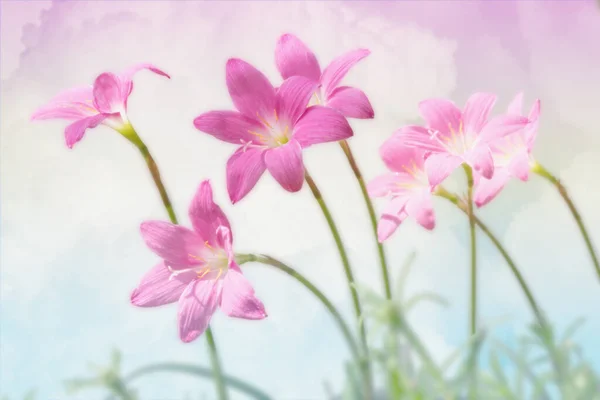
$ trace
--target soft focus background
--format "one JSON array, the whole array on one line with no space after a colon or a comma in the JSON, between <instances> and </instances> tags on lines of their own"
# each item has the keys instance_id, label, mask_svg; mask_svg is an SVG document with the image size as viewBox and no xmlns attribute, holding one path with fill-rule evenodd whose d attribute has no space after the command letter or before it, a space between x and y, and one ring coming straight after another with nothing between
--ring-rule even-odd
<instances>
[{"instance_id":1,"label":"soft focus background","mask_svg":"<svg viewBox=\"0 0 600 400\"><path fill-rule=\"evenodd\" d=\"M209 365L204 339L185 345L176 337L176 306L141 310L129 305L129 293L157 258L144 246L137 229L143 219L167 219L138 151L105 126L92 131L71 151L64 146L64 121L30 123L29 114L62 89L89 83L102 71L119 71L137 62L152 62L172 75L171 82L144 71L136 76L134 91L129 101L130 118L154 154L181 219L200 180L210 178L235 231L237 251L264 252L283 259L313 280L351 317L350 301L337 253L323 218L307 188L291 196L266 174L247 198L232 208L226 194L224 164L235 148L194 130L192 119L203 111L232 107L224 81L225 59L234 56L250 61L278 83L273 51L277 38L286 31L297 35L315 51L323 67L338 54L362 46L373 51L345 80L369 94L377 117L372 121L352 121L356 136L350 142L368 180L384 170L377 148L398 126L418 121L417 102L430 96L450 97L461 105L474 90L498 92L497 112L502 112L517 91L524 90L527 108L536 97L542 99L542 117L535 157L564 180L584 217L596 246L600 248L600 193L597 174L600 169L600 75L600 14L594 1L275 2L1 1L1 256L0 392L15 400L34 387L40 399L65 399L63 380L87 374L88 362L105 364L113 347L123 350L125 372L152 361L179 361ZM323 381L340 390L347 349L329 315L300 285L278 272L259 265L247 265L245 269L270 316L262 322L228 319L218 312L212 322L225 370L256 384L279 399L323 399ZM588 320L576 338L596 367L600 367L600 286L572 217L553 188L535 176L527 185L516 181L480 213L514 255L544 309L560 330L581 315ZM441 200L436 201L437 227L430 233L408 220L386 245L394 276L411 250L418 253L409 285L410 291L435 290L451 302L449 309L422 306L410 319L438 360L463 343L468 334L468 224L463 214ZM345 238L358 279L378 291L381 286L373 239L358 188L337 144L313 147L305 153L306 164L323 191ZM480 239L480 315L483 324L494 326L495 335L509 344L532 317L512 274L484 236ZM204 393L213 399L213 383L172 375L158 375L135 385L144 400L179 399ZM91 390L78 398L101 399L104 392Z\"/></svg>"}]
</instances>

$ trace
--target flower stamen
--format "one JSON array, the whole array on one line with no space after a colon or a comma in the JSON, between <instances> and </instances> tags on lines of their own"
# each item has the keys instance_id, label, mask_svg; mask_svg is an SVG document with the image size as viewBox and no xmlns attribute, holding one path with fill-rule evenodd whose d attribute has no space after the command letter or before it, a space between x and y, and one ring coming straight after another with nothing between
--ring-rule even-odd
<instances>
[{"instance_id":1,"label":"flower stamen","mask_svg":"<svg viewBox=\"0 0 600 400\"><path fill-rule=\"evenodd\" d=\"M256 114L258 119L266 126L270 129L274 129L273 128L265 119L260 116L258 112Z\"/></svg>"}]
</instances>

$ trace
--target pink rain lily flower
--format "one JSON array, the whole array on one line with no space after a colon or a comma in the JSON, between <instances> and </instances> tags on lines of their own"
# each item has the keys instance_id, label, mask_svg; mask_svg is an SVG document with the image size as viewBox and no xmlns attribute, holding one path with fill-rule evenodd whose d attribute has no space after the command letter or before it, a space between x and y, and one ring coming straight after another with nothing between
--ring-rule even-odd
<instances>
[{"instance_id":1,"label":"pink rain lily flower","mask_svg":"<svg viewBox=\"0 0 600 400\"><path fill-rule=\"evenodd\" d=\"M133 89L133 84L132 80L135 73L143 69L147 69L157 74L170 78L168 74L150 64L145 63L136 65L118 75L109 72L99 75L92 86L81 87L67 90L60 93L47 104L34 112L31 118L32 120L63 119L74 121L65 128L65 137L66 145L71 148L82 139L87 128L94 128L100 124L106 125L118 131L122 130L129 124L127 116L127 100Z\"/></svg>"},{"instance_id":2,"label":"pink rain lily flower","mask_svg":"<svg viewBox=\"0 0 600 400\"><path fill-rule=\"evenodd\" d=\"M193 121L196 128L223 141L241 145L227 162L227 187L231 201L235 203L242 199L255 185L264 172L268 170L284 189L291 192L299 191L303 185L304 169L302 150L314 144L343 140L352 136L353 132L344 116L337 111L323 106L312 106L307 108L310 99L316 88L316 84L307 78L296 76L286 79L279 88L275 89L264 75L251 65L239 59L230 59L226 65L226 81L229 92L237 111L210 111L199 116Z\"/></svg>"},{"instance_id":3,"label":"pink rain lily flower","mask_svg":"<svg viewBox=\"0 0 600 400\"><path fill-rule=\"evenodd\" d=\"M283 79L295 76L303 76L309 79L318 86L314 93L313 103L320 104L336 109L341 112L344 116L353 118L366 119L374 117L374 111L365 93L358 89L346 86L339 86L344 77L355 64L370 54L368 49L359 49L348 52L333 60L322 72L315 55L302 41L292 34L284 34L280 38L276 46L275 56L277 67Z\"/></svg>"},{"instance_id":4,"label":"pink rain lily flower","mask_svg":"<svg viewBox=\"0 0 600 400\"><path fill-rule=\"evenodd\" d=\"M419 104L419 110L428 127L414 126L409 126L402 128L407 144L427 151L425 165L425 170L432 185L436 186L446 179L457 167L464 163L472 167L476 175L480 175L488 179L492 178L494 171L494 164L490 145L493 141L522 129L528 121L527 118L515 115L505 115L497 117L488 121L491 110L496 100L496 95L483 93L475 93L468 100L462 112L453 102L443 99L431 99L423 101Z\"/></svg>"},{"instance_id":5,"label":"pink rain lily flower","mask_svg":"<svg viewBox=\"0 0 600 400\"><path fill-rule=\"evenodd\" d=\"M218 305L228 316L253 320L264 319L267 315L262 302L255 297L255 292L235 261L232 246L232 236L229 221L219 206L214 203L212 191L209 181L203 181L200 186L190 206L189 214L193 230L166 222L158 221L144 222L141 226L141 233L148 247L164 260L143 276L140 284L131 295L132 304L142 307L154 307L178 301L179 309L178 316L179 334L182 341L187 342L193 341L205 331Z\"/></svg>"},{"instance_id":6,"label":"pink rain lily flower","mask_svg":"<svg viewBox=\"0 0 600 400\"><path fill-rule=\"evenodd\" d=\"M380 154L385 164L391 172L381 175L369 183L367 189L371 197L390 197L390 201L385 208L378 224L378 240L382 242L389 238L408 215L415 218L420 225L429 230L435 228L435 220L432 201L432 192L434 188L430 183L424 170L424 160L425 152L421 149L407 146L402 132L397 132L380 147Z\"/></svg>"},{"instance_id":7,"label":"pink rain lily flower","mask_svg":"<svg viewBox=\"0 0 600 400\"><path fill-rule=\"evenodd\" d=\"M527 118L528 122L526 126L518 132L498 139L490 143L495 167L494 176L490 179L480 178L476 184L474 194L474 202L479 207L489 203L503 188L512 176L527 182L533 159L531 153L538 132L540 109L540 99L534 102ZM523 94L519 93L510 104L508 108L508 114L518 116L522 115Z\"/></svg>"}]
</instances>

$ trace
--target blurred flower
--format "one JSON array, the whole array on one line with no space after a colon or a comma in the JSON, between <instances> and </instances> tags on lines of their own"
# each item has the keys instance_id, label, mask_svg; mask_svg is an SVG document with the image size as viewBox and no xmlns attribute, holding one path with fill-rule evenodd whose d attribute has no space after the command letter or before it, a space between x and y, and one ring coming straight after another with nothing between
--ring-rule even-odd
<instances>
[{"instance_id":1,"label":"blurred flower","mask_svg":"<svg viewBox=\"0 0 600 400\"><path fill-rule=\"evenodd\" d=\"M420 148L429 152L425 162L425 170L431 184L435 186L441 183L459 166L464 163L472 167L477 175L490 179L494 173L494 163L490 146L491 142L522 129L528 121L526 118L513 115L505 115L497 117L488 121L491 110L496 100L496 95L484 93L474 93L467 101L463 112L451 101L443 99L431 99L423 101L419 104L419 111L427 123L427 127L415 126L406 126L400 130L405 136L406 143L411 146Z\"/></svg>"},{"instance_id":2,"label":"blurred flower","mask_svg":"<svg viewBox=\"0 0 600 400\"><path fill-rule=\"evenodd\" d=\"M190 206L189 215L193 226L193 230L166 222L158 221L146 221L141 226L141 233L148 247L164 260L148 272L131 295L132 304L142 307L154 307L179 301L178 317L180 338L186 343L195 339L205 331L218 305L228 316L249 319L264 319L267 315L262 302L255 297L253 288L243 275L235 261L232 246L232 236L229 221L219 206L214 203L210 181L203 181L200 186Z\"/></svg>"},{"instance_id":3,"label":"blurred flower","mask_svg":"<svg viewBox=\"0 0 600 400\"><path fill-rule=\"evenodd\" d=\"M514 177L526 182L529 177L529 172L533 161L531 153L538 132L540 109L540 101L539 99L534 102L528 116L528 123L523 129L518 132L498 139L490 143L490 147L492 151L495 169L494 176L490 179L480 178L475 186L474 199L476 205L480 207L491 201L504 187L510 178ZM523 94L519 93L510 104L508 108L508 114L518 116L522 115L522 110Z\"/></svg>"},{"instance_id":4,"label":"blurred flower","mask_svg":"<svg viewBox=\"0 0 600 400\"><path fill-rule=\"evenodd\" d=\"M371 197L391 197L390 201L384 210L378 225L378 240L382 242L391 236L404 219L410 216L414 217L418 223L427 229L433 229L435 225L435 220L431 195L434 187L430 183L424 169L424 162L425 151L421 149L407 146L405 137L401 132L397 132L380 147L380 154L385 164L392 172L381 175L369 183L367 189Z\"/></svg>"},{"instance_id":5,"label":"blurred flower","mask_svg":"<svg viewBox=\"0 0 600 400\"><path fill-rule=\"evenodd\" d=\"M198 116L194 121L195 128L226 142L243 145L231 156L227 164L227 187L231 201L235 203L243 198L255 185L267 168L283 188L291 192L299 191L303 185L304 169L302 158L302 149L319 143L343 140L352 136L353 132L343 115L332 109L320 106L306 108L317 84L306 78L297 76L286 79L279 88L275 89L264 75L251 65L239 59L230 59L226 66L226 81L229 93L238 111L211 111Z\"/></svg>"},{"instance_id":6,"label":"blurred flower","mask_svg":"<svg viewBox=\"0 0 600 400\"><path fill-rule=\"evenodd\" d=\"M346 86L338 86L344 77L355 64L370 54L368 49L359 49L348 52L333 60L322 72L315 55L302 41L292 34L283 34L276 45L275 55L277 67L284 80L292 76L304 76L319 85L314 93L314 102L336 109L347 117L365 119L374 117L374 111L365 93L358 89Z\"/></svg>"},{"instance_id":7,"label":"blurred flower","mask_svg":"<svg viewBox=\"0 0 600 400\"><path fill-rule=\"evenodd\" d=\"M136 65L118 75L111 73L103 73L97 77L93 85L66 90L51 99L49 103L35 111L32 116L31 120L63 119L75 121L65 128L65 137L66 143L69 148L82 139L87 129L96 127L100 124L107 125L123 134L129 124L127 116L127 100L133 89L133 84L132 80L135 73L143 69L147 69L157 74L170 78L168 74L150 64L145 63Z\"/></svg>"}]
</instances>

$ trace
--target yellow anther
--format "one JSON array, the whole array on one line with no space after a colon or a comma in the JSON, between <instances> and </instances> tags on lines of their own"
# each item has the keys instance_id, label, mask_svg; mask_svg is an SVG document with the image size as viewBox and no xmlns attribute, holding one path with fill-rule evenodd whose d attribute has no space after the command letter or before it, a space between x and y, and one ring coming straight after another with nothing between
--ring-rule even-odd
<instances>
[{"instance_id":1,"label":"yellow anther","mask_svg":"<svg viewBox=\"0 0 600 400\"><path fill-rule=\"evenodd\" d=\"M463 129L463 122L461 118L459 126L459 133L462 133Z\"/></svg>"},{"instance_id":2,"label":"yellow anther","mask_svg":"<svg viewBox=\"0 0 600 400\"><path fill-rule=\"evenodd\" d=\"M204 269L201 274L199 271L198 275L197 273L198 279L202 279L205 276L210 272L212 271L208 268Z\"/></svg>"},{"instance_id":3,"label":"yellow anther","mask_svg":"<svg viewBox=\"0 0 600 400\"><path fill-rule=\"evenodd\" d=\"M265 120L265 119L260 116L258 112L256 114L258 119L265 125L269 128L272 129L274 128Z\"/></svg>"},{"instance_id":4,"label":"yellow anther","mask_svg":"<svg viewBox=\"0 0 600 400\"><path fill-rule=\"evenodd\" d=\"M319 105L321 104L318 94L317 96L317 92L314 92L313 95L314 96L318 106Z\"/></svg>"},{"instance_id":5,"label":"yellow anther","mask_svg":"<svg viewBox=\"0 0 600 400\"><path fill-rule=\"evenodd\" d=\"M278 122L278 116L277 111L275 108L274 113L275 121Z\"/></svg>"},{"instance_id":6,"label":"yellow anther","mask_svg":"<svg viewBox=\"0 0 600 400\"><path fill-rule=\"evenodd\" d=\"M248 133L253 134L251 135L257 136L260 140L265 141L265 136L256 132L252 131L249 130Z\"/></svg>"},{"instance_id":7,"label":"yellow anther","mask_svg":"<svg viewBox=\"0 0 600 400\"><path fill-rule=\"evenodd\" d=\"M220 268L217 276L215 279L215 281L219 279L223 272L222 268L221 270Z\"/></svg>"},{"instance_id":8,"label":"yellow anther","mask_svg":"<svg viewBox=\"0 0 600 400\"><path fill-rule=\"evenodd\" d=\"M201 257L194 255L190 253L188 253L188 257L189 256L194 259L199 261L204 262L205 260Z\"/></svg>"},{"instance_id":9,"label":"yellow anther","mask_svg":"<svg viewBox=\"0 0 600 400\"><path fill-rule=\"evenodd\" d=\"M207 240L206 242L205 240L204 244L207 248L212 249L212 247Z\"/></svg>"},{"instance_id":10,"label":"yellow anther","mask_svg":"<svg viewBox=\"0 0 600 400\"><path fill-rule=\"evenodd\" d=\"M403 170L404 170L410 175L414 178L415 176L415 171L414 171L410 168L404 165L402 166Z\"/></svg>"}]
</instances>

